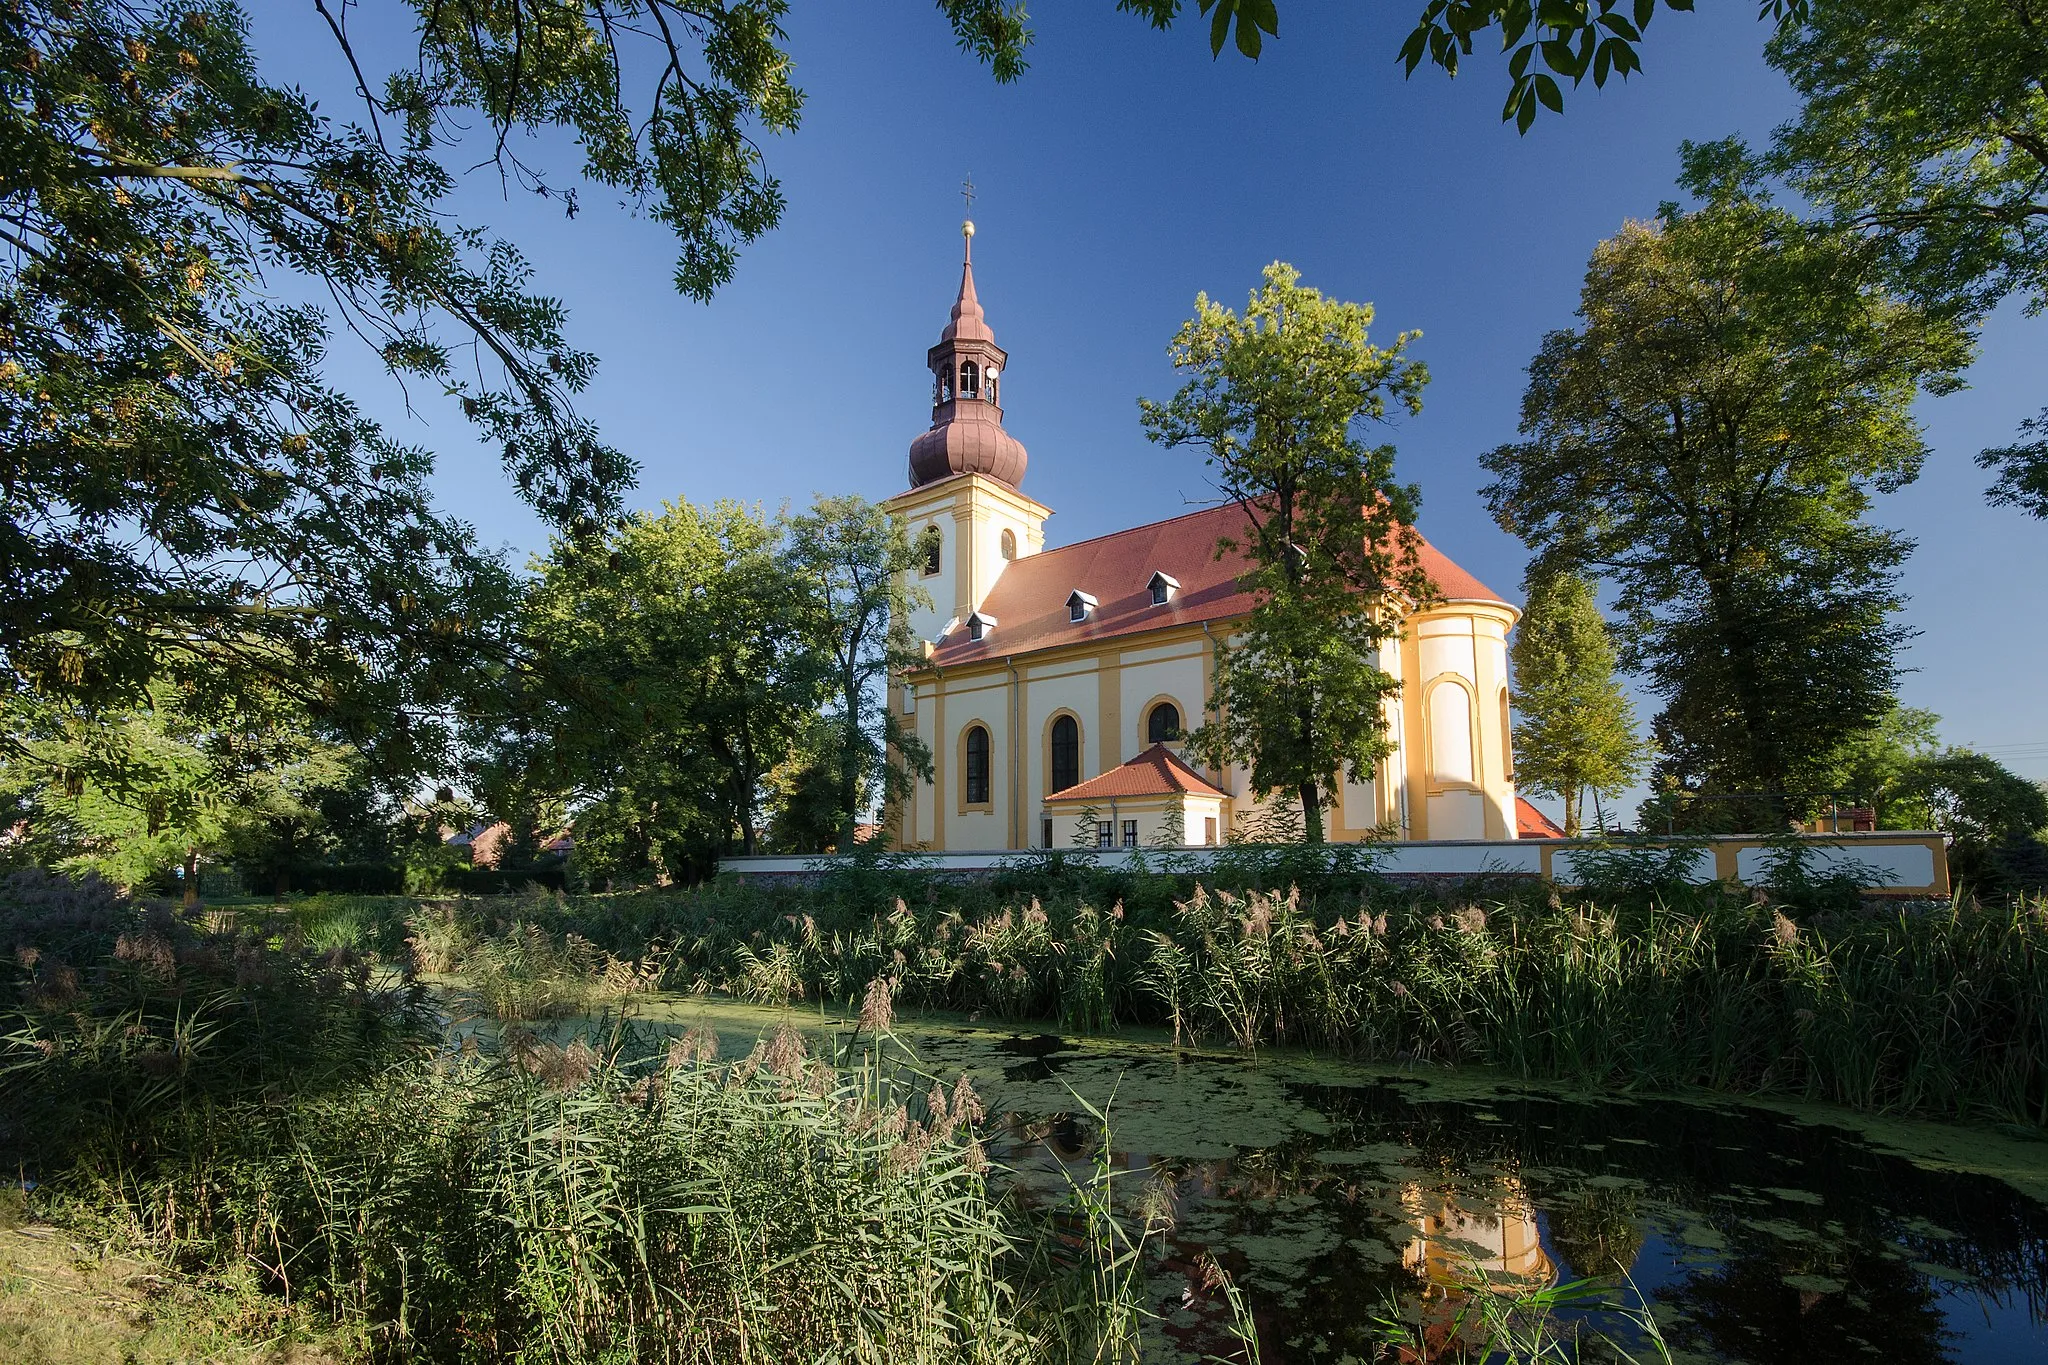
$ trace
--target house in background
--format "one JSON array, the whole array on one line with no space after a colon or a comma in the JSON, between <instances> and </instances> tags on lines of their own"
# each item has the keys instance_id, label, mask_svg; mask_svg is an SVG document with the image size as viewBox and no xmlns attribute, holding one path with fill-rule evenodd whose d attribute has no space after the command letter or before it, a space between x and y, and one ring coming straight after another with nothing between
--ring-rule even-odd
<instances>
[{"instance_id":1,"label":"house in background","mask_svg":"<svg viewBox=\"0 0 2048 1365\"><path fill-rule=\"evenodd\" d=\"M1258 808L1244 769L1196 769L1179 753L1182 733L1200 724L1210 693L1215 648L1243 622L1254 602L1238 581L1248 565L1240 553L1217 558L1218 540L1243 528L1243 512L1230 504L1051 549L1043 528L1052 511L1023 491L1028 454L1004 428L1001 396L1007 362L975 294L969 225L961 285L948 322L926 359L933 377L932 424L909 447L909 489L884 504L927 549L911 575L933 603L912 613L909 627L925 647L925 662L893 682L889 703L933 754L934 775L887 813L897 846L945 851L1217 843ZM1427 609L1409 612L1378 660L1403 686L1379 718L1397 748L1373 775L1332 792L1324 820L1331 840L1358 840L1389 830L1401 839L1516 839L1523 831L1509 752L1507 637L1519 610L1425 542L1421 560L1439 595Z\"/></svg>"}]
</instances>

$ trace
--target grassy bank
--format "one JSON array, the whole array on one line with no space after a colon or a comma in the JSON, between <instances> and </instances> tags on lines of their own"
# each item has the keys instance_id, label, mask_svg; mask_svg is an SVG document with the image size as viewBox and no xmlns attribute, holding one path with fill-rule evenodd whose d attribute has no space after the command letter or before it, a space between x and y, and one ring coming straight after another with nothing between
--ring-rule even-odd
<instances>
[{"instance_id":1,"label":"grassy bank","mask_svg":"<svg viewBox=\"0 0 2048 1365\"><path fill-rule=\"evenodd\" d=\"M0 1001L0 1158L33 1184L32 1212L103 1246L119 1246L191 1277L231 1277L262 1298L346 1330L371 1357L412 1360L1004 1362L1129 1359L1136 1346L1136 1259L1103 1189L1082 1186L1060 1206L1033 1212L1006 1204L990 1186L970 1087L908 1084L901 1069L814 1055L787 1029L730 1063L702 1036L670 1041L658 1054L628 1029L564 1047L509 1029L500 1047L447 1051L416 986L389 974L329 923L349 907L315 907L304 923L251 913L190 916L89 885L23 875L6 884L1 922L13 968ZM607 958L530 933L463 953L503 955L507 980L574 973L597 990ZM870 1011L870 1036L887 1027L884 999Z\"/></svg>"},{"instance_id":2,"label":"grassy bank","mask_svg":"<svg viewBox=\"0 0 2048 1365\"><path fill-rule=\"evenodd\" d=\"M325 903L298 911L333 931L346 920L357 944L473 971L486 996L548 995L569 1004L651 983L775 1003L826 1000L854 1009L879 978L897 1003L1085 1032L1138 1023L1164 1026L1180 1039L1245 1048L1291 1043L1369 1060L1489 1065L1527 1076L1633 1088L1705 1087L1733 1094L1794 1096L1892 1113L2048 1127L2048 899L1869 906L1841 886L1787 874L1774 891L1683 887L1644 862L1621 861L1610 881L1579 896L1497 882L1429 892L1383 884L1366 873L1297 878L1290 867L1244 867L1201 884L1183 876L1035 868L983 883L948 883L872 865L801 886L731 886L594 897L536 896L422 904L393 899Z\"/></svg>"}]
</instances>

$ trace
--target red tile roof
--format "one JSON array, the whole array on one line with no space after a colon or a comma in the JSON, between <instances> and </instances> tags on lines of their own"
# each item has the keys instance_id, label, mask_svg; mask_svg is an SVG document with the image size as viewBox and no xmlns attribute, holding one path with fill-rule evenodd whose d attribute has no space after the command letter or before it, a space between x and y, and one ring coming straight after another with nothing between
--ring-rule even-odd
<instances>
[{"instance_id":1,"label":"red tile roof","mask_svg":"<svg viewBox=\"0 0 2048 1365\"><path fill-rule=\"evenodd\" d=\"M964 624L939 645L930 662L945 667L1183 625L1225 620L1249 614L1255 599L1237 581L1249 564L1244 550L1231 551L1219 561L1216 551L1219 537L1244 531L1244 513L1232 503L1023 557L1007 565L979 609L1000 623L980 641L969 640ZM1426 571L1446 600L1506 601L1424 541L1419 555ZM1076 589L1094 594L1101 602L1086 621L1070 622L1066 602ZM1152 606L1148 582L1162 570L1181 585L1165 605Z\"/></svg>"},{"instance_id":2,"label":"red tile roof","mask_svg":"<svg viewBox=\"0 0 2048 1365\"><path fill-rule=\"evenodd\" d=\"M1527 839L1564 838L1566 832L1524 798L1517 795L1515 805L1517 837Z\"/></svg>"},{"instance_id":3,"label":"red tile roof","mask_svg":"<svg viewBox=\"0 0 2048 1365\"><path fill-rule=\"evenodd\" d=\"M1220 798L1226 795L1208 782L1162 743L1158 743L1119 767L1047 797L1047 802L1166 795L1177 793Z\"/></svg>"}]
</instances>

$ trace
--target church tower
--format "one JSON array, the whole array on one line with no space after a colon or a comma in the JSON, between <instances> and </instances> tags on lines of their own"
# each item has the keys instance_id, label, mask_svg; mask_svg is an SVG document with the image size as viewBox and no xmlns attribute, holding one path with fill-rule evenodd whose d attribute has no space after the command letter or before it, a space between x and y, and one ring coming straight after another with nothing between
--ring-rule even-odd
<instances>
[{"instance_id":1,"label":"church tower","mask_svg":"<svg viewBox=\"0 0 2048 1365\"><path fill-rule=\"evenodd\" d=\"M977 296L971 258L974 223L963 222L963 270L959 292L939 340L926 354L933 381L931 426L911 442L908 461L909 489L883 504L903 521L912 539L929 545L912 584L930 596L932 606L914 611L910 623L916 638L934 645L951 632L972 630L994 636L1002 624L975 616L1008 563L1042 551L1048 509L1020 491L1029 459L1025 447L1003 428L1000 400L1008 356L996 343Z\"/></svg>"}]
</instances>

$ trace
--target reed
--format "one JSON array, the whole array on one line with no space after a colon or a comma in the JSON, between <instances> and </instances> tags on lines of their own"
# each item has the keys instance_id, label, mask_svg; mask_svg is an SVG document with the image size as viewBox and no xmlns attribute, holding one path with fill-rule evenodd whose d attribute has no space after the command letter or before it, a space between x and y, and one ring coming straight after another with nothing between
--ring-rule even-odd
<instances>
[{"instance_id":1,"label":"reed","mask_svg":"<svg viewBox=\"0 0 2048 1365\"><path fill-rule=\"evenodd\" d=\"M1179 1041L1243 1049L1292 1044L1375 1061L1492 1065L1521 1075L1628 1087L1705 1087L1730 1093L1796 1096L1890 1112L2048 1127L2048 899L1868 905L1815 881L1774 894L1676 885L1655 868L1622 867L1611 885L1568 898L1547 887L1469 886L1434 895L1353 878L1241 888L1158 873L1124 878L1011 875L1008 884L965 885L864 873L859 896L834 883L772 890L737 888L565 901L534 920L555 935L580 934L629 959L663 944L661 985L772 1002L837 1002L851 1010L875 975L890 977L898 1003L1091 1032L1132 1024L1162 1025Z\"/></svg>"},{"instance_id":2,"label":"reed","mask_svg":"<svg viewBox=\"0 0 2048 1365\"><path fill-rule=\"evenodd\" d=\"M447 1051L412 989L382 987L368 962L295 931L273 937L94 887L82 896L54 882L6 888L17 971L0 996L0 1155L33 1186L35 1210L197 1275L253 1276L263 1294L361 1334L377 1359L461 1362L902 1362L959 1365L1134 1361L1144 1275L1108 1206L1082 1205L1078 1247L1040 1245L1041 1225L992 1187L971 1086L942 1086L885 1057L890 987L876 977L872 1043L853 1066L841 1066L785 1027L736 1061L721 1061L715 1038L642 1036L621 1022L563 1046L514 1026L492 1047ZM524 929L471 945L472 961L527 956L526 971L601 979L606 953Z\"/></svg>"}]
</instances>

